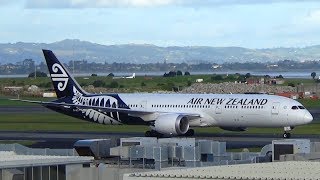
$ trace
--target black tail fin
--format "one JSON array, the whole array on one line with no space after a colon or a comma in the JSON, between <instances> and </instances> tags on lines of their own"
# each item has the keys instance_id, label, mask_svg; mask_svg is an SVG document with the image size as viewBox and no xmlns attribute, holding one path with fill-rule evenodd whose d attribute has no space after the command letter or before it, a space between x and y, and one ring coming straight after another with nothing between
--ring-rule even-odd
<instances>
[{"instance_id":1,"label":"black tail fin","mask_svg":"<svg viewBox=\"0 0 320 180\"><path fill-rule=\"evenodd\" d=\"M75 92L74 91L74 87L78 92L76 93L80 93L84 95L87 94L79 85L64 66L59 61L51 50L43 50L43 53L46 60L51 79L56 93L58 98L69 97L73 96Z\"/></svg>"}]
</instances>

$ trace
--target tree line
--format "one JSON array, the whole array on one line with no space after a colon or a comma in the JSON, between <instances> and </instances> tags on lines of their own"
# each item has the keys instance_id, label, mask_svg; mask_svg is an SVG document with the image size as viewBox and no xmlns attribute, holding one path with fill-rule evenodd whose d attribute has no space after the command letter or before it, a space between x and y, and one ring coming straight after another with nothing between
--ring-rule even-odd
<instances>
[{"instance_id":1,"label":"tree line","mask_svg":"<svg viewBox=\"0 0 320 180\"><path fill-rule=\"evenodd\" d=\"M213 71L240 70L253 70L257 71L260 70L281 71L311 69L320 69L320 61L310 61L300 62L289 60L285 60L276 62L272 62L258 63L259 62L227 63L220 64L214 63L205 63L205 62L196 64L178 63L165 63L167 62L159 63L161 62L143 64L123 63L100 63L90 62L86 60L82 60L80 61L70 61L64 64L71 72L78 73L89 73L112 72L162 72L175 71L179 70L183 72L208 71ZM35 69L47 73L47 67L45 63L36 64L34 60L30 59L26 59L22 61L14 64L13 63L0 65L0 74L27 74L35 71Z\"/></svg>"}]
</instances>

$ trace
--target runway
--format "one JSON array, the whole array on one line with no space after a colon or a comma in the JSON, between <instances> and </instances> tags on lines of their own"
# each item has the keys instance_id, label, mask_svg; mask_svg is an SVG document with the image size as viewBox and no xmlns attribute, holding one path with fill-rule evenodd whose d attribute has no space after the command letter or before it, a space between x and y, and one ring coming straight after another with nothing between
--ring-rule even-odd
<instances>
[{"instance_id":1,"label":"runway","mask_svg":"<svg viewBox=\"0 0 320 180\"><path fill-rule=\"evenodd\" d=\"M36 106L31 105L33 106L12 106L7 107L3 106L0 106L0 114L2 114L7 113L5 114L12 113L16 113L20 114L31 113L35 114L38 113L46 113L53 112L53 111L47 108L41 106L35 105Z\"/></svg>"},{"instance_id":2,"label":"runway","mask_svg":"<svg viewBox=\"0 0 320 180\"><path fill-rule=\"evenodd\" d=\"M111 139L116 143L120 138L127 137L144 137L144 132L138 133L113 133L79 132L59 132L41 131L31 132L9 131L0 131L0 140L24 140L33 141L37 142L29 147L38 148L72 148L74 143L78 140L83 139L91 139L102 138ZM261 147L272 142L272 140L278 139L282 139L280 134L246 134L245 132L241 132L236 134L226 133L209 133L195 134L195 138L200 139L207 139L219 141L223 141L227 143L227 148L242 148L257 147ZM53 112L48 109L41 106L20 106L18 107L0 107L0 113L13 113L17 114L34 113L32 114L41 113L48 113ZM312 141L320 141L319 136L315 135L298 135L292 134L292 138L306 138ZM309 111L311 112L315 119L319 119L320 115L320 109L310 109Z\"/></svg>"}]
</instances>

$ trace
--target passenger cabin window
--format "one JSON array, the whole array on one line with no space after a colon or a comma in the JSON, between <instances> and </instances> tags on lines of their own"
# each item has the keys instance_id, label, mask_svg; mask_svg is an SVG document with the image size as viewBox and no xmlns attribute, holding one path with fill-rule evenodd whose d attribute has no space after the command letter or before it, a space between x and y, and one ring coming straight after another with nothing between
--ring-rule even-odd
<instances>
[{"instance_id":1,"label":"passenger cabin window","mask_svg":"<svg viewBox=\"0 0 320 180\"><path fill-rule=\"evenodd\" d=\"M295 110L299 109L298 106L292 106L291 110L292 109Z\"/></svg>"}]
</instances>

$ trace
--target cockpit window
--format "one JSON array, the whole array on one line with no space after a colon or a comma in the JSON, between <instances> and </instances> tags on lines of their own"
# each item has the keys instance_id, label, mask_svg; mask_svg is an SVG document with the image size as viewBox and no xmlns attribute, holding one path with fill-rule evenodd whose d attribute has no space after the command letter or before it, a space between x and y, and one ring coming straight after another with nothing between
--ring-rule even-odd
<instances>
[{"instance_id":1,"label":"cockpit window","mask_svg":"<svg viewBox=\"0 0 320 180\"><path fill-rule=\"evenodd\" d=\"M306 108L302 106L298 106L300 110L301 109L305 109Z\"/></svg>"},{"instance_id":2,"label":"cockpit window","mask_svg":"<svg viewBox=\"0 0 320 180\"><path fill-rule=\"evenodd\" d=\"M299 109L298 106L292 106L291 110L292 109L295 110Z\"/></svg>"}]
</instances>

